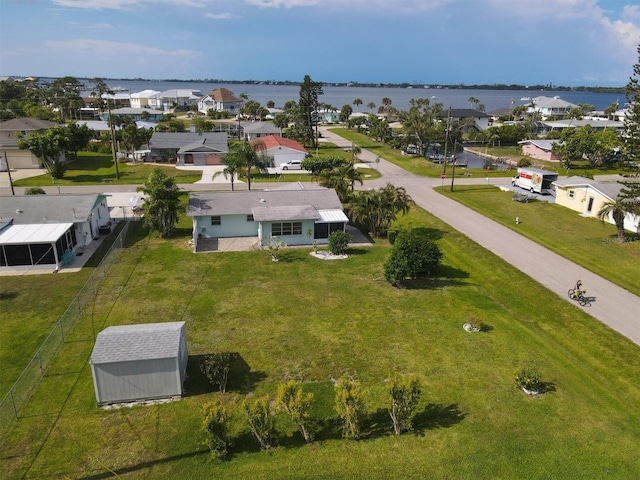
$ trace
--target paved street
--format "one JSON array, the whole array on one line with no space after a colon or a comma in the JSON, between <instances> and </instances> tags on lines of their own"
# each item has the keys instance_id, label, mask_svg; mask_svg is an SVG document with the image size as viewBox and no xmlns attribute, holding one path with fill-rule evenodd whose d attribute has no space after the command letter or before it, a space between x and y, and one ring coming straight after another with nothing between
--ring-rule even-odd
<instances>
[{"instance_id":1,"label":"paved street","mask_svg":"<svg viewBox=\"0 0 640 480\"><path fill-rule=\"evenodd\" d=\"M397 186L403 186L419 206L430 212L476 242L514 266L565 300L570 301L567 296L567 290L572 287L578 278L582 279L590 297L596 298L590 307L578 307L640 345L640 298L556 254L511 230L435 192L432 187L441 185L442 180L416 176L383 159L376 163L376 155L364 149L360 155L361 160L380 170L382 178L365 182L364 188L377 188L389 182ZM87 193L135 191L137 186L108 184L103 186L60 187L60 193ZM199 183L180 185L184 190L198 190L229 189L228 183L210 183L203 178ZM352 144L322 127L324 140L346 148ZM0 172L0 195L10 195L7 172ZM477 184L479 179L457 178L456 185ZM479 180L483 183L506 184L508 179ZM59 189L55 186L45 187L47 194L57 194ZM16 194L23 194L25 188L16 188ZM244 184L238 184L237 189L247 188Z\"/></svg>"}]
</instances>

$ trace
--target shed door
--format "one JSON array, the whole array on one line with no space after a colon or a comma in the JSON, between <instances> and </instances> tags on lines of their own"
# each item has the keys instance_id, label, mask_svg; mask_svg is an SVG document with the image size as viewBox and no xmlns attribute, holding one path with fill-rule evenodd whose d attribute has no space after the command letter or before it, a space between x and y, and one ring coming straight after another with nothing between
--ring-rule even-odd
<instances>
[{"instance_id":1,"label":"shed door","mask_svg":"<svg viewBox=\"0 0 640 480\"><path fill-rule=\"evenodd\" d=\"M587 208L587 212L590 213L592 212L593 205L594 201L594 197L589 197L588 205Z\"/></svg>"}]
</instances>

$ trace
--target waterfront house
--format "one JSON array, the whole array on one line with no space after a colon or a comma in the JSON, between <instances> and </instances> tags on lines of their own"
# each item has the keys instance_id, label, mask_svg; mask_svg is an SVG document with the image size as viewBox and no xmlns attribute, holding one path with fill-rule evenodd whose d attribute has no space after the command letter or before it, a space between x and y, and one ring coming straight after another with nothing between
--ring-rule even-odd
<instances>
[{"instance_id":1,"label":"waterfront house","mask_svg":"<svg viewBox=\"0 0 640 480\"><path fill-rule=\"evenodd\" d=\"M147 108L142 108L126 107L113 110L111 112L112 116L127 117L135 121L144 120L154 122L159 122L163 120L164 112ZM100 119L104 121L108 121L109 112L104 112L100 114Z\"/></svg>"},{"instance_id":2,"label":"waterfront house","mask_svg":"<svg viewBox=\"0 0 640 480\"><path fill-rule=\"evenodd\" d=\"M167 111L172 110L176 108L180 108L186 111L189 110L192 105L197 105L198 99L203 95L199 90L183 89L170 89L162 92L158 95L160 104L154 108L162 108L162 110Z\"/></svg>"},{"instance_id":3,"label":"waterfront house","mask_svg":"<svg viewBox=\"0 0 640 480\"><path fill-rule=\"evenodd\" d=\"M539 113L544 119L551 118L562 118L573 109L579 106L563 100L558 96L551 97L539 96L532 99L530 104L527 109L527 113Z\"/></svg>"},{"instance_id":4,"label":"waterfront house","mask_svg":"<svg viewBox=\"0 0 640 480\"><path fill-rule=\"evenodd\" d=\"M209 239L236 237L255 237L257 242L264 244L274 236L287 245L310 245L315 241L326 244L329 234L335 231L343 231L348 220L335 190L323 188L316 185L299 183L283 189L258 191L254 190L229 192L190 192L187 214L193 220L193 243L195 252L207 250L199 247L201 241L204 246Z\"/></svg>"},{"instance_id":5,"label":"waterfront house","mask_svg":"<svg viewBox=\"0 0 640 480\"><path fill-rule=\"evenodd\" d=\"M148 89L140 92L132 93L130 95L130 106L134 108L158 108L157 102L154 102L150 99L157 99L160 92L154 90Z\"/></svg>"},{"instance_id":6,"label":"waterfront house","mask_svg":"<svg viewBox=\"0 0 640 480\"><path fill-rule=\"evenodd\" d=\"M239 111L243 104L243 100L234 96L233 92L225 88L220 88L212 91L208 94L198 99L198 111L207 114L211 110L215 112L220 112L225 111L235 115Z\"/></svg>"},{"instance_id":7,"label":"waterfront house","mask_svg":"<svg viewBox=\"0 0 640 480\"><path fill-rule=\"evenodd\" d=\"M558 143L554 140L529 140L531 139L518 142L521 146L523 155L537 159L555 162L561 162L561 157L553 153L553 144Z\"/></svg>"}]
</instances>

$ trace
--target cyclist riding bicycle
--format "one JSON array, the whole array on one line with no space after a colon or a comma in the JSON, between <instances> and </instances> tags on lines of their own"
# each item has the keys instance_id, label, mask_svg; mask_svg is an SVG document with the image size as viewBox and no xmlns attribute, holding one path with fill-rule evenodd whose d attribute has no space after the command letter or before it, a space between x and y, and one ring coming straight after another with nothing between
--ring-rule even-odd
<instances>
[{"instance_id":1,"label":"cyclist riding bicycle","mask_svg":"<svg viewBox=\"0 0 640 480\"><path fill-rule=\"evenodd\" d=\"M582 281L580 280L578 280L575 285L574 290L574 294L575 298L579 298L583 296L586 290L582 290Z\"/></svg>"}]
</instances>

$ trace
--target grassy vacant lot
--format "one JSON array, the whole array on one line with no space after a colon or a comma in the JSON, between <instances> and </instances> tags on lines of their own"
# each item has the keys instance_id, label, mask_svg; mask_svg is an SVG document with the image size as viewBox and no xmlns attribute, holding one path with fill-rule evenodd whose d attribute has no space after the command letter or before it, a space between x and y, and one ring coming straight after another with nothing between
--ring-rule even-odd
<instances>
[{"instance_id":1,"label":"grassy vacant lot","mask_svg":"<svg viewBox=\"0 0 640 480\"><path fill-rule=\"evenodd\" d=\"M114 184L143 184L155 168L160 168L169 176L174 177L177 183L193 183L201 179L201 172L178 170L173 165L168 166L140 163L136 165L119 163L119 180L115 179L115 167L111 156L102 154L87 152L82 152L76 161L71 162L64 178L53 183L50 176L43 170L43 175L14 181L14 185L23 187L60 185L65 186L88 185L105 183Z\"/></svg>"},{"instance_id":2,"label":"grassy vacant lot","mask_svg":"<svg viewBox=\"0 0 640 480\"><path fill-rule=\"evenodd\" d=\"M430 177L440 177L443 170L443 166L430 161L425 158L416 156L403 156L400 151L389 146L375 141L366 135L357 133L357 132L343 128L331 128L330 131L348 140L353 142L362 148L368 150L393 163L415 174ZM465 172L471 177L498 177L513 176L513 172L505 171L488 171L477 168L465 169Z\"/></svg>"},{"instance_id":3,"label":"grassy vacant lot","mask_svg":"<svg viewBox=\"0 0 640 480\"><path fill-rule=\"evenodd\" d=\"M548 248L562 256L586 268L635 294L640 296L640 285L637 280L640 275L640 240L621 244L617 243L617 231L614 225L600 222L596 219L582 217L572 210L557 205L539 201L524 203L513 201L511 192L503 192L494 186L456 186L453 193L448 187L438 187L436 190ZM521 224L515 225L515 217L520 219ZM630 238L640 238L629 233Z\"/></svg>"},{"instance_id":4,"label":"grassy vacant lot","mask_svg":"<svg viewBox=\"0 0 640 480\"><path fill-rule=\"evenodd\" d=\"M97 292L95 306L74 331L32 402L0 445L1 478L144 478L635 478L640 467L640 400L638 347L524 276L491 254L424 212L416 210L402 220L428 228L446 255L437 278L398 291L382 280L382 265L390 249L384 244L351 250L348 260L325 262L311 257L306 249L289 249L276 264L262 251L194 255L186 245L187 223L182 223L186 235L167 241L148 236L140 229L102 290ZM88 357L92 348L92 326L186 320L190 358L187 398L168 404L106 411L96 408ZM277 384L290 377L305 380L305 387L316 394L315 414L322 428L314 445L305 446L287 419L278 417L280 447L266 453L257 450L237 406L247 394L275 394ZM353 373L367 387L368 420L364 440L343 441L334 419L331 378ZM416 373L425 386L414 433L393 437L386 409L385 379L394 373ZM218 395L232 410L232 457L226 462L211 461L200 440L201 405ZM236 362L228 394L214 393L197 372L199 356L217 350L235 352ZM0 279L3 291L14 292L2 300L2 311L17 315L21 306L41 294L35 285L24 291L20 279ZM549 391L535 399L514 388L513 372L521 366L536 366ZM490 326L488 332L471 334L461 328L473 315ZM42 276L42 290L52 280Z\"/></svg>"}]
</instances>

